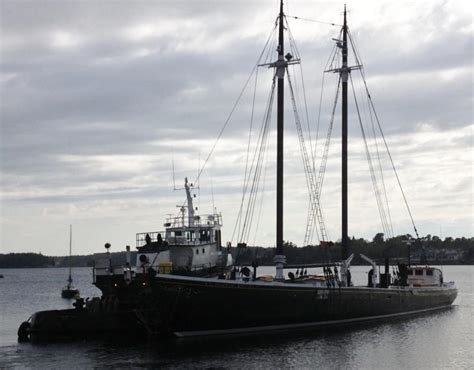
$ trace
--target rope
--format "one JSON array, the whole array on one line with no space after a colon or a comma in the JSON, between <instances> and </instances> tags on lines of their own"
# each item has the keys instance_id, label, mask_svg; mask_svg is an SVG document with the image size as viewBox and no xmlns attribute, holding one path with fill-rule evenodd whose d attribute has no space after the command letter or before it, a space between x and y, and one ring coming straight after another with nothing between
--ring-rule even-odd
<instances>
[{"instance_id":1,"label":"rope","mask_svg":"<svg viewBox=\"0 0 474 370\"><path fill-rule=\"evenodd\" d=\"M272 109L274 98L274 94L276 83L276 75L275 73L272 83L271 98L269 102L263 129L261 143L257 159L252 186L250 192L247 209L242 230L241 241L248 241L253 218L255 209L255 205L257 197L261 174L263 166L263 158L264 160L267 145L268 129L271 118Z\"/></svg>"},{"instance_id":2,"label":"rope","mask_svg":"<svg viewBox=\"0 0 474 370\"><path fill-rule=\"evenodd\" d=\"M384 232L390 236L389 231L390 230L388 226L384 207L382 202L377 180L374 170L370 152L368 145L366 136L360 113L358 102L355 91L353 83L352 76L349 74L351 83L354 99L359 121L360 126L364 142L366 153L367 160L369 164L369 169L371 177L377 204Z\"/></svg>"},{"instance_id":3,"label":"rope","mask_svg":"<svg viewBox=\"0 0 474 370\"><path fill-rule=\"evenodd\" d=\"M323 24L340 27L342 25L335 23L325 21L321 21L297 16L286 15L284 16L298 20L300 20L310 22Z\"/></svg>"},{"instance_id":4,"label":"rope","mask_svg":"<svg viewBox=\"0 0 474 370\"><path fill-rule=\"evenodd\" d=\"M382 138L385 147L393 170L399 187L408 213L414 230L417 237L419 240L419 235L414 220L412 213L410 208L404 191L397 171L390 151L385 136L383 132L382 127L371 96L368 87L363 68L361 68L360 71L363 83L364 83L366 93L369 101L370 107L374 114L380 134ZM362 65L360 57L350 32L348 33L351 44L358 64Z\"/></svg>"},{"instance_id":5,"label":"rope","mask_svg":"<svg viewBox=\"0 0 474 370\"><path fill-rule=\"evenodd\" d=\"M266 156L264 158L264 164L265 162L264 168L263 179L263 183L260 198L260 202L258 215L256 224L254 232L253 244L255 247L256 242L257 234L258 229L260 224L261 212L263 208L263 202L265 191L266 175L267 171L267 167Z\"/></svg>"},{"instance_id":6,"label":"rope","mask_svg":"<svg viewBox=\"0 0 474 370\"><path fill-rule=\"evenodd\" d=\"M253 122L255 107L255 102L257 85L258 75L258 68L255 74L255 81L253 95L252 104L251 115L249 133L248 140L246 157L245 170L244 181L242 195L242 202L245 195L245 184L247 183L247 179L248 172L248 166L250 150L251 141L253 126ZM240 225L241 217L239 220L239 229L241 229L241 223Z\"/></svg>"},{"instance_id":7,"label":"rope","mask_svg":"<svg viewBox=\"0 0 474 370\"><path fill-rule=\"evenodd\" d=\"M253 74L257 69L263 55L276 28L276 25L275 25L265 43L264 48L258 58L252 70L243 87L226 120L217 137L215 142L210 151L201 169L200 170L194 183L198 182L200 177L215 149L225 129L230 121L235 110L239 103L242 96L246 89L251 78Z\"/></svg>"},{"instance_id":8,"label":"rope","mask_svg":"<svg viewBox=\"0 0 474 370\"><path fill-rule=\"evenodd\" d=\"M293 45L295 53L296 58L300 60L299 64L299 68L301 75L301 81L303 93L304 105L305 114L308 133L309 144L310 148L310 154L313 165L315 160L316 143L314 149L313 148L311 132L309 116L306 91L304 80L302 60L301 62L300 54L295 41L292 33L288 24L287 26L290 40L290 44ZM296 78L295 80L295 87L296 85ZM314 167L313 170L314 172Z\"/></svg>"},{"instance_id":9,"label":"rope","mask_svg":"<svg viewBox=\"0 0 474 370\"><path fill-rule=\"evenodd\" d=\"M367 105L369 109L369 115L371 124L373 139L374 141L377 160L377 165L378 163L377 170L382 182L382 188L386 207L388 219L388 224L390 228L390 232L393 237L394 235L393 226L391 214L387 193L383 171L381 157L379 149L378 138L376 134L375 126L372 109L370 107L370 103L366 94L367 101Z\"/></svg>"},{"instance_id":10,"label":"rope","mask_svg":"<svg viewBox=\"0 0 474 370\"><path fill-rule=\"evenodd\" d=\"M265 147L264 143L268 132L267 128L271 115L271 108L273 104L274 94L276 79L274 74L272 81L272 86L267 103L267 107L262 124L255 149L248 177L244 187L244 192L239 209L238 218L240 224L246 196L249 190L251 176L249 175L254 172L254 176L248 199L248 206L245 215L243 227L239 231L240 236L238 240L243 241L250 215L252 212L249 213L249 209L252 205L255 192L255 187L258 182L259 177L258 173L261 166L261 160L262 147ZM237 228L237 224L236 222L232 235L231 241L233 241Z\"/></svg>"},{"instance_id":11,"label":"rope","mask_svg":"<svg viewBox=\"0 0 474 370\"><path fill-rule=\"evenodd\" d=\"M333 104L331 115L331 119L329 123L326 139L324 150L321 159L321 164L319 168L318 179L317 177L316 186L318 193L318 199L320 199L325 173L327 162L330 143L331 139L332 131L334 125L335 113L337 105L341 83L341 79L339 75L337 88Z\"/></svg>"}]
</instances>

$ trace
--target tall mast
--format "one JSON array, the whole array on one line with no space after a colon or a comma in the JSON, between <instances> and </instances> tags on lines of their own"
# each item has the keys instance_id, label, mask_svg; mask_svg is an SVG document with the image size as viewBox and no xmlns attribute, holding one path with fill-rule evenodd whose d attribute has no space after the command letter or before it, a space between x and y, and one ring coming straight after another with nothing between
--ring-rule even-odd
<instances>
[{"instance_id":1,"label":"tall mast","mask_svg":"<svg viewBox=\"0 0 474 370\"><path fill-rule=\"evenodd\" d=\"M277 254L283 254L283 154L284 132L284 67L284 49L283 26L283 0L281 1L279 20L279 38L278 51L277 74L278 78L277 93L277 206L277 223L276 238Z\"/></svg>"},{"instance_id":2,"label":"tall mast","mask_svg":"<svg viewBox=\"0 0 474 370\"><path fill-rule=\"evenodd\" d=\"M341 77L342 81L342 177L342 226L341 225L342 232L342 259L344 260L348 258L348 245L349 241L348 236L348 101L348 75L350 70L348 66L347 28L346 11L346 6L344 6L344 19L342 31L343 32Z\"/></svg>"},{"instance_id":3,"label":"tall mast","mask_svg":"<svg viewBox=\"0 0 474 370\"><path fill-rule=\"evenodd\" d=\"M278 59L275 64L276 68L276 73L278 78L277 89L277 183L276 216L276 254L274 260L276 267L276 279L280 280L284 280L283 271L283 266L285 262L285 258L283 254L283 189L284 169L283 165L284 131L284 81L285 71L287 64L284 57L284 25L283 0L280 1L279 26L279 39L277 51L278 53Z\"/></svg>"}]
</instances>

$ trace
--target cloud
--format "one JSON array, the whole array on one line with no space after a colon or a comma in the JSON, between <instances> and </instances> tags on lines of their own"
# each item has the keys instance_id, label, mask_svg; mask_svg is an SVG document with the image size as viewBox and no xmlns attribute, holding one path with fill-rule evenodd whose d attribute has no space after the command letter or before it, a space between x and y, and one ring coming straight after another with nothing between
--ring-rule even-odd
<instances>
[{"instance_id":1,"label":"cloud","mask_svg":"<svg viewBox=\"0 0 474 370\"><path fill-rule=\"evenodd\" d=\"M184 176L195 177L240 92L274 24L277 2L262 1L241 3L216 1L103 2L61 1L29 2L1 1L0 116L2 251L30 250L32 245L39 245L43 253L62 254L62 245L57 238L71 221L83 230L79 238L82 251L90 253L109 239L114 245L133 242L135 232L161 227L162 221L184 197L173 191L172 161L175 165L175 183L180 184ZM357 40L372 96L408 193L421 194L410 199L427 233L436 234L436 224L446 222L454 236L472 233L472 184L472 25L469 2L437 1L372 4L372 2L349 2L351 35ZM230 239L240 201L254 88L252 79L201 179L201 208L211 210L212 198L224 214L224 236ZM302 56L306 90L314 140L322 72L339 28L325 24L288 19ZM306 215L307 193L290 106L287 106L287 187L291 195L286 206L287 238L301 244ZM380 229L362 146L351 146L354 198L362 210L351 213L354 234L369 237ZM331 234L335 240L339 231L338 158L340 127L336 118L322 202ZM331 22L339 22L343 3L291 2L286 3L287 14ZM260 126L272 72L260 68L254 120L254 136ZM327 74L318 147L323 147L337 76ZM274 214L274 146L268 148L268 165L262 214ZM260 220L257 243L273 245L273 219ZM352 112L350 137L358 144L362 143L356 115ZM303 88L297 75L294 81L301 102ZM400 231L410 224L400 210Z\"/></svg>"}]
</instances>

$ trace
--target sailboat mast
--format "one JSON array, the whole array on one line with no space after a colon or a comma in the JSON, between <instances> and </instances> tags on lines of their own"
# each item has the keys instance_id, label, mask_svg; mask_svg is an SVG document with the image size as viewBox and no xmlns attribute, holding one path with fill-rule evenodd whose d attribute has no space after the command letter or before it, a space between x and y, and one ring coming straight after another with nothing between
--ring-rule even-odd
<instances>
[{"instance_id":1,"label":"sailboat mast","mask_svg":"<svg viewBox=\"0 0 474 370\"><path fill-rule=\"evenodd\" d=\"M281 0L279 19L279 42L277 50L278 51L277 72L278 81L277 86L277 198L276 211L277 209L276 220L276 255L283 255L283 179L284 167L283 163L284 123L284 75L285 71L284 48L284 40L283 33L284 29L283 24L283 0Z\"/></svg>"},{"instance_id":2,"label":"sailboat mast","mask_svg":"<svg viewBox=\"0 0 474 370\"><path fill-rule=\"evenodd\" d=\"M341 225L342 233L342 259L344 260L348 258L348 245L349 241L348 236L348 76L349 72L348 61L347 32L346 7L344 5L344 19L342 33L343 31L342 54L342 66L341 70L342 88L342 178L342 184L341 188L342 192L342 227Z\"/></svg>"},{"instance_id":3,"label":"sailboat mast","mask_svg":"<svg viewBox=\"0 0 474 370\"><path fill-rule=\"evenodd\" d=\"M69 276L68 280L70 284L72 282L71 265L72 245L72 225L70 225L70 234L69 257Z\"/></svg>"}]
</instances>

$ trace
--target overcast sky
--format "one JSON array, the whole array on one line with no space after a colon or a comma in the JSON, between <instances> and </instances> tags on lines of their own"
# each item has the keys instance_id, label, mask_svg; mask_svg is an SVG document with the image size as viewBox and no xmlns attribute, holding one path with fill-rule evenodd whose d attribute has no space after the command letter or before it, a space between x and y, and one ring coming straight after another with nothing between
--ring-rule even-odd
<instances>
[{"instance_id":1,"label":"overcast sky","mask_svg":"<svg viewBox=\"0 0 474 370\"><path fill-rule=\"evenodd\" d=\"M113 251L124 250L126 244L134 246L136 232L163 230L165 215L175 213L185 194L173 190L172 160L175 166L176 185L182 186L185 175L194 180L252 69L272 28L279 8L277 0L245 1L0 1L1 227L1 252L41 252L48 255L64 255L68 252L69 224L73 225L74 254L101 252L105 242L111 242ZM351 33L357 42L371 92L420 234L473 237L473 40L472 6L469 1L347 1ZM232 118L202 176L196 200L200 212L209 213L214 205L224 216L223 238L230 241L239 207L244 174L252 86ZM302 58L311 127L315 134L323 69L340 27L288 18ZM381 228L357 120L351 120L350 172L350 235L371 239ZM294 123L286 121L285 239L302 245L308 200ZM331 240L340 238L339 160L340 122L336 121L321 202ZM265 190L258 230L250 239L261 246L274 246L274 151L271 143L268 153ZM326 22L341 23L343 1L286 1L286 14ZM393 199L392 217L395 234L414 233L393 176L387 176L387 191ZM326 75L325 88L329 93L322 114L320 138L326 134L335 75ZM262 112L270 79L262 72L256 110Z\"/></svg>"}]
</instances>

